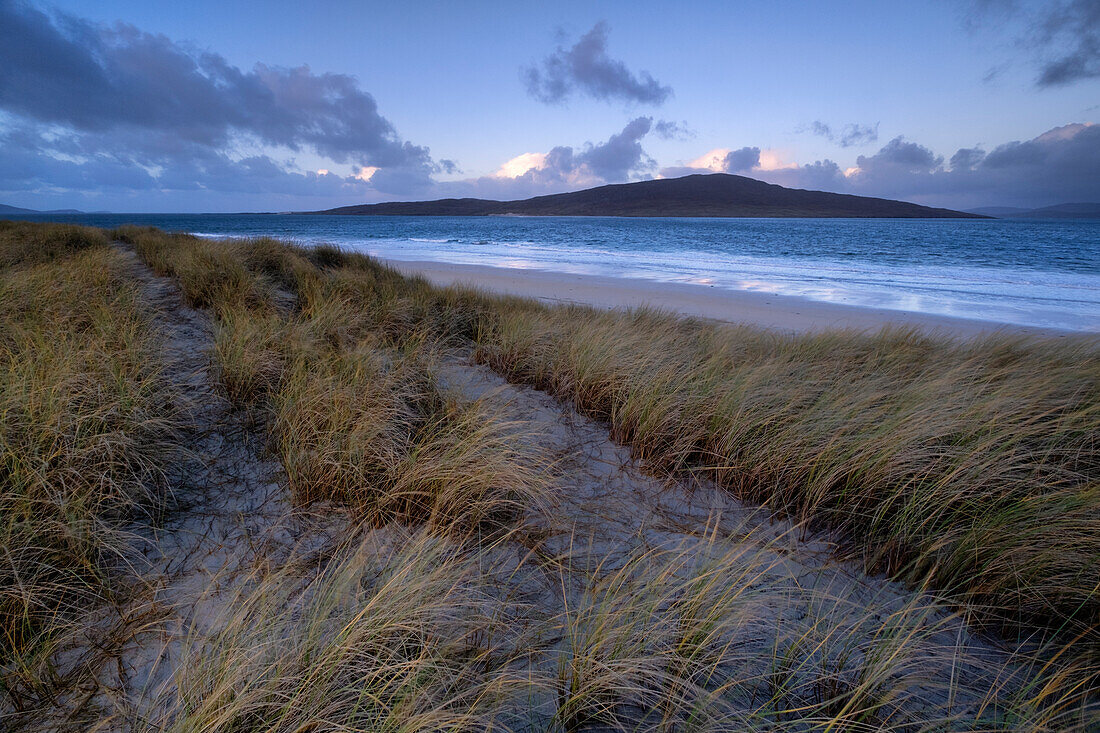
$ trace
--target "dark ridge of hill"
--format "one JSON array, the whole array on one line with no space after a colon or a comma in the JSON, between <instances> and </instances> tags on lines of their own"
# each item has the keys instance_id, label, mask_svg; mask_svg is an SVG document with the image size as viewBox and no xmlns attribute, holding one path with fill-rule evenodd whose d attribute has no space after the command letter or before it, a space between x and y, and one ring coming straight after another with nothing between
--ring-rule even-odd
<instances>
[{"instance_id":1,"label":"dark ridge of hill","mask_svg":"<svg viewBox=\"0 0 1100 733\"><path fill-rule=\"evenodd\" d=\"M1083 203L1065 203L1032 209L1013 207L986 207L968 210L968 213L975 213L1004 218L1064 218L1068 219L1081 218L1095 218L1100 219L1100 203L1091 202Z\"/></svg>"},{"instance_id":2,"label":"dark ridge of hill","mask_svg":"<svg viewBox=\"0 0 1100 733\"><path fill-rule=\"evenodd\" d=\"M1066 203L1033 209L1022 216L1029 218L1100 218L1100 203L1087 202L1085 203Z\"/></svg>"},{"instance_id":3,"label":"dark ridge of hill","mask_svg":"<svg viewBox=\"0 0 1100 733\"><path fill-rule=\"evenodd\" d=\"M22 214L41 213L35 210L1 204L0 205L0 214Z\"/></svg>"},{"instance_id":4,"label":"dark ridge of hill","mask_svg":"<svg viewBox=\"0 0 1100 733\"><path fill-rule=\"evenodd\" d=\"M964 210L970 213L999 218L1012 218L1026 215L1031 209L1017 207L991 206Z\"/></svg>"},{"instance_id":5,"label":"dark ridge of hill","mask_svg":"<svg viewBox=\"0 0 1100 733\"><path fill-rule=\"evenodd\" d=\"M12 206L8 205L0 204L0 215L5 214L78 214L87 213L82 211L73 209L68 209L48 210L44 211ZM94 213L108 213L106 212L91 212Z\"/></svg>"},{"instance_id":6,"label":"dark ridge of hill","mask_svg":"<svg viewBox=\"0 0 1100 733\"><path fill-rule=\"evenodd\" d=\"M731 174L700 174L677 178L608 185L580 191L505 202L470 198L355 205L304 213L352 215L465 216L513 215L541 216L703 217L964 218L987 218L982 215L930 207L894 200L789 188Z\"/></svg>"}]
</instances>

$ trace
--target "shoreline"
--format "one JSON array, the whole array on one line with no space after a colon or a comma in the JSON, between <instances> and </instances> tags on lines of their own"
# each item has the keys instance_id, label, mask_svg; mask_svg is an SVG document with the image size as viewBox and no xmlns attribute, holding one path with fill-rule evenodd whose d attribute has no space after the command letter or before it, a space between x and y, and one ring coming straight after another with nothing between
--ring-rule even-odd
<instances>
[{"instance_id":1,"label":"shoreline","mask_svg":"<svg viewBox=\"0 0 1100 733\"><path fill-rule=\"evenodd\" d=\"M1029 326L934 314L817 301L797 296L735 290L693 283L672 283L634 278L564 273L550 270L509 268L480 265L456 264L433 261L378 258L406 275L420 275L437 285L466 285L494 293L534 298L543 302L586 305L606 309L623 309L647 305L691 316L784 332L802 333L838 329L849 329L863 332L876 331L887 326L917 328L926 332L966 338L1001 333L1051 338L1097 337L1093 332Z\"/></svg>"}]
</instances>

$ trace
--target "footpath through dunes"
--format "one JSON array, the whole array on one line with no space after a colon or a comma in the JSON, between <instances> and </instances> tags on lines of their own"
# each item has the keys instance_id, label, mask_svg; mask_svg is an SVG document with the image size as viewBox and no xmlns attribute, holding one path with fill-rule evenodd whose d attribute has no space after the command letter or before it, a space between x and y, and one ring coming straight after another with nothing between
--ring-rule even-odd
<instances>
[{"instance_id":1,"label":"footpath through dunes","mask_svg":"<svg viewBox=\"0 0 1100 733\"><path fill-rule=\"evenodd\" d=\"M746 505L696 471L637 461L600 420L578 411L587 382L560 369L554 395L508 381L487 363L516 378L520 342L486 347L483 329L498 308L528 319L542 307L430 286L332 248L302 249L273 241L207 241L149 230L123 229L118 247L163 333L164 369L189 406L184 458L169 471L177 505L156 530L136 526L152 590L116 611L130 631L122 644L110 619L90 623L67 652L74 661L109 645L113 663L98 667L81 693L19 719L29 728L60 728L63 715L79 709L70 727L143 731L482 730L548 731L843 730L1093 730L1100 711L1078 672L1064 673L1053 652L982 636L938 597L865 572L860 564L841 560L830 534L773 518L771 508Z\"/></svg>"},{"instance_id":2,"label":"footpath through dunes","mask_svg":"<svg viewBox=\"0 0 1100 733\"><path fill-rule=\"evenodd\" d=\"M180 676L189 654L232 615L230 609L264 569L330 545L347 534L350 519L337 506L303 508L291 502L284 470L268 453L264 436L224 398L214 359L214 326L209 313L185 305L176 282L155 275L128 246L113 244L125 264L125 273L138 284L142 303L160 339L163 373L181 402L175 407L184 417L176 437L180 444L166 467L168 497L160 522L131 524L132 554L123 563L140 576L120 605L98 609L79 623L56 661L62 671L83 666L91 670L65 698L54 719L38 710L23 719L32 730L66 724L77 730L85 726L124 731L152 729L169 719L178 702Z\"/></svg>"},{"instance_id":3,"label":"footpath through dunes","mask_svg":"<svg viewBox=\"0 0 1100 733\"><path fill-rule=\"evenodd\" d=\"M511 317L536 323L539 315L592 317L582 310L550 313L529 303L494 300L467 291L441 290L331 248L304 250L269 240L212 242L151 232L123 232L157 270L176 275L189 297L217 313L219 362L227 390L239 405L268 412L272 442L299 500L323 497L344 502L375 526L392 528L395 519L451 538L493 538L503 515L527 515L502 544L489 543L475 554L481 584L496 577L492 568L517 542L530 553L492 588L490 608L522 596L524 611L477 634L527 640L527 647L492 648L494 671L528 669L526 720L570 721L566 728L609 721L642 728L658 707L674 720L739 720L762 724L892 725L1086 727L1094 712L1076 677L1042 668L1050 657L979 641L937 601L834 560L828 544L808 539L803 527L778 527L710 485L648 478L610 438L606 427L559 407L546 395L507 386L502 378L462 360L434 359L440 349L470 354L472 342L495 338L481 329ZM295 308L275 315L262 296L273 284L297 296ZM538 511L548 493L522 464L538 465L554 458L549 511ZM499 361L523 342L503 342L488 361ZM261 697L266 686L238 676L239 683ZM665 321L657 325L692 335L694 326ZM815 357L820 344L812 340L804 357ZM571 386L590 389L578 373ZM538 360L527 357L526 366L538 373ZM515 450L521 440L535 450Z\"/></svg>"},{"instance_id":4,"label":"footpath through dunes","mask_svg":"<svg viewBox=\"0 0 1100 733\"><path fill-rule=\"evenodd\" d=\"M580 691L569 715L622 725L626 729L658 729L652 710L660 697L639 681L647 674L664 677L656 668L664 622L682 626L671 635L684 646L703 645L722 662L702 666L710 684L728 694L726 700L712 699L713 724L761 725L800 720L809 726L834 724L870 730L936 724L948 727L983 718L983 709L997 706L994 689L1006 699L1019 692L1036 670L1023 656L1013 662L1009 646L971 631L961 617L936 598L866 572L857 563L838 559L838 547L827 535L775 518L767 508L748 506L703 478L658 478L609 436L608 428L540 390L510 383L468 355L452 354L437 367L440 382L466 399L493 402L500 417L522 424L531 451L551 459L549 504L528 516L530 549L552 581L534 622L560 628L560 637L543 652L565 656ZM622 697L614 703L599 698L617 688ZM575 614L570 623L561 624L562 612Z\"/></svg>"}]
</instances>

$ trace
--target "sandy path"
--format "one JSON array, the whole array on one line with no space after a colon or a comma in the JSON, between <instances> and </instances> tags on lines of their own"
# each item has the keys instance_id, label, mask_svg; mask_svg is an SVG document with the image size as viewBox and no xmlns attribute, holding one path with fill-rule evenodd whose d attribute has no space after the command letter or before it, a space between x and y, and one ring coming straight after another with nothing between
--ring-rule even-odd
<instances>
[{"instance_id":1,"label":"sandy path","mask_svg":"<svg viewBox=\"0 0 1100 733\"><path fill-rule=\"evenodd\" d=\"M66 707L74 720L98 719L107 729L130 730L157 718L159 707L173 700L183 652L190 638L210 631L235 598L255 577L253 571L330 544L347 530L349 520L343 511L327 506L308 514L292 505L283 467L265 453L264 436L229 405L219 390L213 359L214 329L210 314L186 306L176 283L171 278L157 277L126 245L116 245L150 309L155 329L162 337L165 374L184 397L187 422L181 442L185 453L168 471L169 509L158 528L135 523L135 557L128 561L141 577L134 595L123 607L99 610L106 615L87 624L84 637L74 642L72 655L86 655L88 649L100 648L110 659L85 681L84 688Z\"/></svg>"},{"instance_id":2,"label":"sandy path","mask_svg":"<svg viewBox=\"0 0 1100 733\"><path fill-rule=\"evenodd\" d=\"M467 399L482 399L494 405L501 417L524 425L532 434L538 451L555 461L551 506L529 518L546 535L541 552L552 558L569 588L566 599L546 588L547 614L559 613L563 600L576 608L588 577L612 573L627 557L661 547L701 565L718 556L735 557L730 581L746 587L730 649L736 649L741 666L765 679L770 673L776 647L802 643L807 648L797 656L803 680L791 683L799 695L817 695L812 676L824 666L847 665L849 677L855 678L863 661L886 650L875 639L889 619L911 630L911 638L897 654L890 668L908 697L895 701L900 709L920 716L929 709L967 716L996 682L1010 688L1022 670L1005 666L1008 654L991 640L972 633L960 618L935 602L883 577L867 575L857 563L836 560L836 545L828 538L771 518L765 509L747 506L706 480L661 480L646 472L625 447L615 444L604 426L537 390L507 383L499 374L456 356L439 367L440 383ZM950 701L946 682L955 679L958 687Z\"/></svg>"}]
</instances>

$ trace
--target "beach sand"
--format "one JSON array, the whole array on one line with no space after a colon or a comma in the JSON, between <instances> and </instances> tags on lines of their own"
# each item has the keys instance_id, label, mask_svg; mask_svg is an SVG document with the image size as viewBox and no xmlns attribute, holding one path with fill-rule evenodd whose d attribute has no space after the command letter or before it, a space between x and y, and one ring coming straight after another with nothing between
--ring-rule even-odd
<instances>
[{"instance_id":1,"label":"beach sand","mask_svg":"<svg viewBox=\"0 0 1100 733\"><path fill-rule=\"evenodd\" d=\"M419 274L438 285L468 285L491 292L535 298L547 302L584 304L602 308L629 308L647 305L688 315L788 332L809 332L840 328L874 332L885 326L914 327L928 332L964 338L1000 332L1050 337L1069 337L1075 332L1055 329L1045 329L941 315L815 301L798 297L750 291L739 291L701 284L671 283L632 278L624 278L424 261L385 260L388 264L407 274Z\"/></svg>"}]
</instances>

